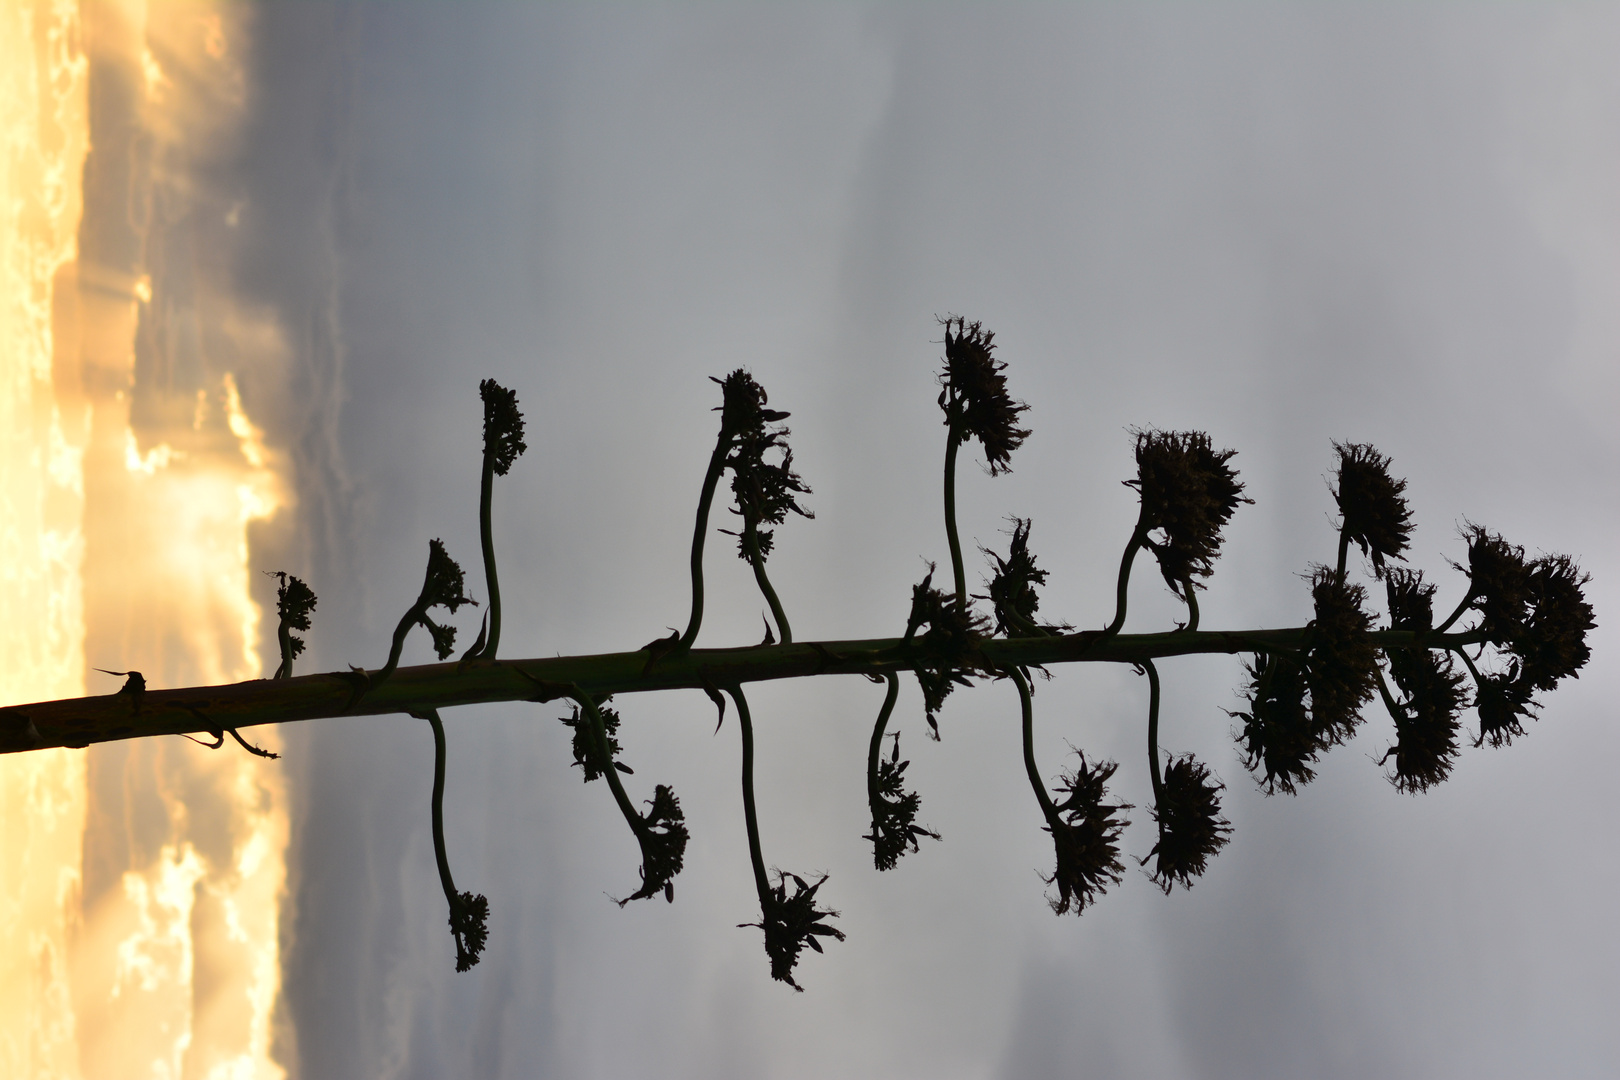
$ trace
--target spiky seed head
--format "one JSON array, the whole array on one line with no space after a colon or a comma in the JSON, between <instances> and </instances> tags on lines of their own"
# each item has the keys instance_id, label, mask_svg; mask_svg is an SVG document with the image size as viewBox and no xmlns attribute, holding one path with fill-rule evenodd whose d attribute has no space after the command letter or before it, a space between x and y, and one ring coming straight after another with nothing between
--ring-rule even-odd
<instances>
[{"instance_id":1,"label":"spiky seed head","mask_svg":"<svg viewBox=\"0 0 1620 1080\"><path fill-rule=\"evenodd\" d=\"M1590 649L1586 642L1587 633L1595 628L1594 611L1583 595L1590 578L1566 555L1549 555L1535 560L1530 569L1528 610L1522 622L1523 629L1510 646L1522 665L1522 677L1538 690L1552 691L1563 678L1576 676L1590 658Z\"/></svg>"},{"instance_id":2,"label":"spiky seed head","mask_svg":"<svg viewBox=\"0 0 1620 1080\"><path fill-rule=\"evenodd\" d=\"M777 870L778 884L761 896L762 915L759 922L738 925L757 927L763 931L773 979L784 982L801 992L803 988L793 979L793 972L803 948L807 946L819 953L823 950L818 938L830 937L840 941L845 940L845 934L826 921L839 915L835 910L817 908L815 901L817 892L827 879L825 874L812 885L797 875ZM789 878L796 888L790 896L787 891Z\"/></svg>"},{"instance_id":3,"label":"spiky seed head","mask_svg":"<svg viewBox=\"0 0 1620 1080\"><path fill-rule=\"evenodd\" d=\"M1494 748L1509 746L1515 737L1523 737L1526 733L1523 722L1534 719L1538 705L1533 699L1533 687L1519 676L1519 669L1515 663L1507 673L1486 674L1476 684L1475 700L1481 733L1475 743L1476 747L1488 742Z\"/></svg>"},{"instance_id":4,"label":"spiky seed head","mask_svg":"<svg viewBox=\"0 0 1620 1080\"><path fill-rule=\"evenodd\" d=\"M1137 478L1124 482L1140 492L1142 528L1149 534L1146 544L1156 557L1166 583L1178 596L1187 581L1199 588L1198 579L1209 577L1222 544L1222 530L1240 503L1251 503L1229 462L1235 450L1214 451L1209 436L1202 432L1136 431Z\"/></svg>"},{"instance_id":5,"label":"spiky seed head","mask_svg":"<svg viewBox=\"0 0 1620 1080\"><path fill-rule=\"evenodd\" d=\"M1332 490L1342 518L1342 529L1373 562L1377 574L1382 577L1386 558L1403 558L1413 527L1409 505L1403 494L1407 485L1406 480L1393 478L1389 472L1390 459L1368 444L1333 442L1338 458L1337 481Z\"/></svg>"},{"instance_id":6,"label":"spiky seed head","mask_svg":"<svg viewBox=\"0 0 1620 1080\"><path fill-rule=\"evenodd\" d=\"M1119 856L1118 837L1129 821L1116 815L1133 807L1126 803L1110 804L1103 801L1107 796L1106 785L1118 767L1114 761L1089 763L1082 752L1077 770L1063 774L1059 789L1067 793L1045 827L1053 836L1056 859L1054 874L1044 880L1058 889L1058 898L1047 898L1056 915L1073 911L1077 916L1110 886L1121 881L1124 868Z\"/></svg>"},{"instance_id":7,"label":"spiky seed head","mask_svg":"<svg viewBox=\"0 0 1620 1080\"><path fill-rule=\"evenodd\" d=\"M1341 744L1349 739L1361 721L1360 711L1374 693L1376 652L1368 637L1372 619L1365 609L1366 591L1362 585L1343 582L1332 568L1317 567L1310 581L1316 616L1311 625L1310 645L1306 655L1307 685L1310 689L1312 722L1316 734L1324 746Z\"/></svg>"},{"instance_id":8,"label":"spiky seed head","mask_svg":"<svg viewBox=\"0 0 1620 1080\"><path fill-rule=\"evenodd\" d=\"M1505 646L1521 631L1531 600L1531 569L1522 547L1509 544L1501 536L1471 524L1465 531L1469 544L1469 574L1474 597L1471 606L1481 614L1479 629L1488 642Z\"/></svg>"},{"instance_id":9,"label":"spiky seed head","mask_svg":"<svg viewBox=\"0 0 1620 1080\"><path fill-rule=\"evenodd\" d=\"M485 896L463 891L451 906L449 921L456 942L457 954L456 972L465 972L478 963L487 942L487 920L490 906Z\"/></svg>"},{"instance_id":10,"label":"spiky seed head","mask_svg":"<svg viewBox=\"0 0 1620 1080\"><path fill-rule=\"evenodd\" d=\"M722 386L723 404L716 410L722 412L721 432L723 436L737 437L746 433L762 431L765 424L778 422L789 417L791 413L765 408L769 396L746 369L738 368L722 379L710 379Z\"/></svg>"},{"instance_id":11,"label":"spiky seed head","mask_svg":"<svg viewBox=\"0 0 1620 1080\"><path fill-rule=\"evenodd\" d=\"M524 417L519 409L515 391L502 387L492 379L485 379L480 384L480 394L484 408L484 453L496 475L506 475L516 458L526 451Z\"/></svg>"},{"instance_id":12,"label":"spiky seed head","mask_svg":"<svg viewBox=\"0 0 1620 1080\"><path fill-rule=\"evenodd\" d=\"M639 889L620 903L621 907L633 900L663 895L668 903L673 901L673 879L683 868L684 852L689 836L679 801L669 786L657 785L648 810L640 819L636 832L642 855L641 875L642 883Z\"/></svg>"},{"instance_id":13,"label":"spiky seed head","mask_svg":"<svg viewBox=\"0 0 1620 1080\"><path fill-rule=\"evenodd\" d=\"M1157 857L1152 879L1168 895L1177 882L1184 888L1190 888L1194 880L1205 872L1208 861L1228 843L1232 825L1221 814L1220 792L1225 786L1212 776L1207 765L1188 754L1178 758L1172 757L1166 766L1161 783L1161 795L1152 811L1159 827L1159 838L1147 858Z\"/></svg>"},{"instance_id":14,"label":"spiky seed head","mask_svg":"<svg viewBox=\"0 0 1620 1080\"><path fill-rule=\"evenodd\" d=\"M1014 517L1009 553L1006 559L981 546L981 551L995 563L995 569L984 598L991 602L995 617L995 632L1003 637L1021 636L1027 633L1021 626L1036 626L1035 616L1040 604L1036 588L1046 582L1049 572L1037 567L1033 556L1027 548L1031 521ZM1069 630L1066 624L1042 628L1052 630Z\"/></svg>"},{"instance_id":15,"label":"spiky seed head","mask_svg":"<svg viewBox=\"0 0 1620 1080\"><path fill-rule=\"evenodd\" d=\"M1315 778L1313 766L1324 747L1306 704L1307 685L1304 668L1293 655L1257 653L1245 666L1249 679L1249 711L1228 714L1243 723L1238 735L1248 768L1268 795L1281 791L1290 795Z\"/></svg>"},{"instance_id":16,"label":"spiky seed head","mask_svg":"<svg viewBox=\"0 0 1620 1080\"><path fill-rule=\"evenodd\" d=\"M1394 568L1385 573L1385 581L1391 629L1411 631L1426 631L1433 628L1433 600L1437 586L1425 582L1421 571Z\"/></svg>"},{"instance_id":17,"label":"spiky seed head","mask_svg":"<svg viewBox=\"0 0 1620 1080\"><path fill-rule=\"evenodd\" d=\"M461 605L470 604L476 606L476 602L467 597L464 592L464 572L457 562L449 556L441 540L433 538L430 542L430 554L419 602L423 609L439 606L447 607L453 614Z\"/></svg>"},{"instance_id":18,"label":"spiky seed head","mask_svg":"<svg viewBox=\"0 0 1620 1080\"><path fill-rule=\"evenodd\" d=\"M910 761L899 761L899 736L896 732L893 751L889 759L879 759L875 795L871 800L872 832L862 838L874 843L874 867L881 872L893 869L903 854L920 850L920 839L924 837L940 840L940 833L914 823L920 806L920 795L905 789L903 774Z\"/></svg>"},{"instance_id":19,"label":"spiky seed head","mask_svg":"<svg viewBox=\"0 0 1620 1080\"><path fill-rule=\"evenodd\" d=\"M946 358L939 380L943 388L939 400L953 439L964 441L974 437L980 441L991 476L1010 470L1010 454L1019 448L1031 432L1017 426L1020 415L1029 409L1026 404L1012 400L1007 390L1004 363L994 358L994 333L983 328L980 322L967 323L962 317L944 318Z\"/></svg>"}]
</instances>

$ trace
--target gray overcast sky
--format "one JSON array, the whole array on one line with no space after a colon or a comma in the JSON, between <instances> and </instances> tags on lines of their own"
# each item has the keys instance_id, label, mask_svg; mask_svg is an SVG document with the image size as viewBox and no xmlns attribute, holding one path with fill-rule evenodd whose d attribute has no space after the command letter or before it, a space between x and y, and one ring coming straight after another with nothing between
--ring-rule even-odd
<instances>
[{"instance_id":1,"label":"gray overcast sky","mask_svg":"<svg viewBox=\"0 0 1620 1080\"><path fill-rule=\"evenodd\" d=\"M1202 608L1206 627L1297 624L1310 616L1303 570L1335 553L1326 477L1332 438L1374 442L1407 477L1418 521L1412 558L1457 597L1464 520L1583 560L1600 624L1586 676L1560 690L1521 745L1464 753L1451 782L1423 798L1396 794L1377 765L1392 736L1380 711L1297 798L1260 794L1229 739L1241 665L1229 657L1165 663L1165 746L1199 753L1225 780L1234 840L1195 889L1166 899L1136 871L1081 919L1053 917L1041 896L1051 847L1021 773L1012 688L994 683L951 698L938 745L926 742L913 683L897 714L926 820L946 837L878 876L864 841L863 750L882 690L857 679L758 688L760 803L768 862L832 875L824 890L850 940L802 963L803 996L771 982L757 933L740 812L737 733L696 693L622 700L634 797L663 781L681 795L693 836L675 904L611 905L635 884L636 849L604 790L579 784L555 706L469 708L450 715L450 850L459 885L491 897L491 951L474 973L456 975L429 839L430 734L403 716L312 725L288 738L299 802L286 999L303 1077L1267 1077L1608 1076L1620 1065L1613 719L1620 378L1620 12L1606 6L1215 5L958 7L264 5L254 26L254 117L231 176L244 198L239 288L276 313L296 354L289 372L248 381L249 404L298 460L299 529L265 539L254 557L306 573L322 598L306 670L381 662L390 626L414 595L429 537L475 566L480 377L515 386L528 417L530 450L496 492L508 656L633 648L686 618L689 520L715 427L713 376L746 364L786 410L817 518L782 529L772 571L801 639L898 633L925 561L946 557L938 504L937 315L956 311L993 327L1034 431L1007 478L962 471L964 534L999 547L1007 514L1034 517L1033 547L1053 575L1042 609L1086 628L1106 622L1116 559L1133 521L1129 427L1200 428L1234 449L1249 490ZM1146 805L1145 684L1128 671L1061 669L1036 694L1042 768L1056 774L1069 744L1120 760L1119 793ZM756 641L763 604L724 541L711 546L707 644ZM1179 609L1147 569L1133 591L1132 628L1168 627ZM1150 817L1138 808L1127 849L1152 846Z\"/></svg>"}]
</instances>

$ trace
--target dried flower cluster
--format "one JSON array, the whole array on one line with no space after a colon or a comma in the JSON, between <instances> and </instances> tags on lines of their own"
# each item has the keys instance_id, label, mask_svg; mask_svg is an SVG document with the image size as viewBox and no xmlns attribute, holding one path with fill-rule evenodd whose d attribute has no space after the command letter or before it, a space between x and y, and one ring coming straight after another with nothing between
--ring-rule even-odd
<instances>
[{"instance_id":1,"label":"dried flower cluster","mask_svg":"<svg viewBox=\"0 0 1620 1080\"><path fill-rule=\"evenodd\" d=\"M492 379L484 379L480 384L480 394L484 408L484 455L496 475L506 475L517 457L526 451L524 418L519 410L515 391L502 387Z\"/></svg>"},{"instance_id":2,"label":"dried flower cluster","mask_svg":"<svg viewBox=\"0 0 1620 1080\"><path fill-rule=\"evenodd\" d=\"M442 661L453 653L456 627L437 624L425 613L433 607L443 606L453 614L460 606L477 603L464 595L464 571L448 554L441 540L430 540L430 555L422 589L417 602L412 610L418 623L428 630L432 638L437 656Z\"/></svg>"},{"instance_id":3,"label":"dried flower cluster","mask_svg":"<svg viewBox=\"0 0 1620 1080\"><path fill-rule=\"evenodd\" d=\"M732 488L736 503L736 512L744 519L745 527L738 535L740 557L749 561L768 558L773 546L773 532L760 526L782 524L790 511L808 519L815 515L798 503L798 497L811 491L792 467L793 453L786 441L791 432L785 427L767 427L765 423L786 418L791 414L762 408L768 395L747 373L739 368L721 384L725 392L725 409L732 418L722 422L733 435L733 448L726 463L733 473ZM779 461L766 461L766 455L774 450L780 455ZM753 533L754 553L750 552L749 532ZM728 426L734 421L744 425L733 430Z\"/></svg>"},{"instance_id":4,"label":"dried flower cluster","mask_svg":"<svg viewBox=\"0 0 1620 1080\"><path fill-rule=\"evenodd\" d=\"M587 715L575 703L571 716L558 718L560 722L572 729L571 747L575 766L583 768L583 781L587 783L602 777L601 755L596 746L597 740ZM622 773L633 774L633 769L617 760L621 747L616 737L621 719L613 708L606 707L605 700L598 710L602 719L605 739L614 768Z\"/></svg>"},{"instance_id":5,"label":"dried flower cluster","mask_svg":"<svg viewBox=\"0 0 1620 1080\"><path fill-rule=\"evenodd\" d=\"M619 902L621 907L632 900L648 898L662 893L668 902L673 902L673 878L682 870L685 849L689 836L678 799L667 785L657 785L648 809L634 829L642 852L641 878L643 883L635 893Z\"/></svg>"},{"instance_id":6,"label":"dried flower cluster","mask_svg":"<svg viewBox=\"0 0 1620 1080\"><path fill-rule=\"evenodd\" d=\"M1258 654L1248 667L1250 711L1229 714L1244 723L1240 736L1247 768L1256 773L1269 794L1279 790L1292 794L1315 777L1311 767L1320 753L1349 739L1360 722L1360 710L1374 693L1376 653L1367 636L1372 620L1363 608L1367 596L1363 586L1341 582L1332 568L1318 567L1311 580L1316 616L1311 625L1310 645L1303 654Z\"/></svg>"},{"instance_id":7,"label":"dried flower cluster","mask_svg":"<svg viewBox=\"0 0 1620 1080\"><path fill-rule=\"evenodd\" d=\"M738 368L722 379L710 379L722 387L723 403L716 411L722 411L721 436L736 437L748 432L762 430L765 424L779 422L789 417L790 413L766 408L767 394L745 369Z\"/></svg>"},{"instance_id":8,"label":"dried flower cluster","mask_svg":"<svg viewBox=\"0 0 1620 1080\"><path fill-rule=\"evenodd\" d=\"M1018 419L1028 406L1011 398L1007 390L1004 364L994 358L994 332L984 330L980 322L967 323L962 317L945 318L945 367L939 378L943 388L938 400L953 439L962 442L974 437L980 441L991 476L1010 470L1010 454L1020 447L1031 431L1017 427Z\"/></svg>"},{"instance_id":9,"label":"dried flower cluster","mask_svg":"<svg viewBox=\"0 0 1620 1080\"><path fill-rule=\"evenodd\" d=\"M277 595L280 624L288 630L308 631L311 626L311 615L317 604L317 598L307 584L300 579L278 571L279 585ZM305 643L302 638L288 634L290 655L295 658L303 652Z\"/></svg>"},{"instance_id":10,"label":"dried flower cluster","mask_svg":"<svg viewBox=\"0 0 1620 1080\"><path fill-rule=\"evenodd\" d=\"M1242 496L1243 486L1228 463L1236 451L1214 451L1206 433L1145 431L1136 433L1137 478L1125 483L1139 490L1141 501L1140 529L1144 545L1156 555L1164 580L1180 596L1184 584L1210 575L1222 543L1221 531L1240 503L1253 501Z\"/></svg>"},{"instance_id":11,"label":"dried flower cluster","mask_svg":"<svg viewBox=\"0 0 1620 1080\"><path fill-rule=\"evenodd\" d=\"M1157 856L1152 879L1168 895L1176 882L1187 888L1206 871L1208 861L1228 843L1232 825L1221 814L1220 792L1225 786L1211 777L1208 766L1189 754L1168 761L1153 812L1159 831L1158 841L1142 863Z\"/></svg>"},{"instance_id":12,"label":"dried flower cluster","mask_svg":"<svg viewBox=\"0 0 1620 1080\"><path fill-rule=\"evenodd\" d=\"M1058 898L1048 900L1054 912L1061 915L1072 909L1077 915L1110 885L1121 880L1124 868L1119 856L1118 839L1129 820L1114 815L1132 808L1129 803L1107 804L1106 784L1119 766L1109 760L1090 765L1081 752L1079 767L1072 773L1064 773L1059 788L1068 794L1048 817L1047 831L1053 834L1057 867L1046 883L1057 886Z\"/></svg>"},{"instance_id":13,"label":"dried flower cluster","mask_svg":"<svg viewBox=\"0 0 1620 1080\"><path fill-rule=\"evenodd\" d=\"M1279 790L1291 795L1316 777L1312 766L1323 747L1314 729L1305 701L1307 689L1304 670L1295 655L1257 653L1251 663L1247 663L1249 711L1229 714L1243 723L1239 737L1245 756L1245 766L1256 775L1269 795Z\"/></svg>"},{"instance_id":14,"label":"dried flower cluster","mask_svg":"<svg viewBox=\"0 0 1620 1080\"><path fill-rule=\"evenodd\" d=\"M1031 523L1029 519L1014 518L1008 557L1004 559L994 552L981 547L981 551L995 562L995 569L984 599L991 601L995 618L995 634L1010 637L1070 630L1067 625L1040 625L1035 621L1040 602L1035 588L1046 583L1048 572L1037 567L1033 556L1028 549L1028 539Z\"/></svg>"},{"instance_id":15,"label":"dried flower cluster","mask_svg":"<svg viewBox=\"0 0 1620 1080\"><path fill-rule=\"evenodd\" d=\"M456 972L465 972L478 963L487 941L487 920L490 906L484 895L462 892L456 898L450 909L449 922L456 944L457 955Z\"/></svg>"},{"instance_id":16,"label":"dried flower cluster","mask_svg":"<svg viewBox=\"0 0 1620 1080\"><path fill-rule=\"evenodd\" d=\"M862 838L874 843L874 867L880 871L892 870L908 848L913 852L919 851L921 837L941 839L937 832L914 823L920 804L919 794L905 791L903 774L910 761L899 761L899 735L894 733L895 744L890 759L879 761L875 797L871 800L872 832Z\"/></svg>"},{"instance_id":17,"label":"dried flower cluster","mask_svg":"<svg viewBox=\"0 0 1620 1080\"><path fill-rule=\"evenodd\" d=\"M1510 660L1506 673L1486 674L1476 680L1476 699L1481 727L1480 740L1499 747L1524 734L1522 722L1534 716L1536 691L1551 691L1564 678L1576 676L1591 656L1585 635L1595 627L1594 613L1583 592L1590 579L1567 555L1548 555L1528 560L1522 548L1507 543L1500 537L1474 525L1468 531L1471 606L1481 614L1479 633Z\"/></svg>"},{"instance_id":18,"label":"dried flower cluster","mask_svg":"<svg viewBox=\"0 0 1620 1080\"><path fill-rule=\"evenodd\" d=\"M762 915L760 922L738 925L762 928L773 979L784 982L802 992L792 975L802 949L807 946L819 953L823 951L818 937L831 937L841 941L845 939L843 932L824 921L838 916L838 911L816 908L815 893L828 878L824 874L813 886L797 875L777 871L778 885L761 895ZM796 887L792 896L788 895L787 884L790 877Z\"/></svg>"},{"instance_id":19,"label":"dried flower cluster","mask_svg":"<svg viewBox=\"0 0 1620 1080\"><path fill-rule=\"evenodd\" d=\"M1349 541L1358 544L1364 555L1370 556L1378 576L1383 576L1386 558L1401 558L1408 545L1413 526L1409 506L1403 494L1407 480L1392 478L1388 470L1390 459L1368 444L1343 444L1336 442L1332 445L1339 456L1336 485L1332 490L1342 518L1342 531Z\"/></svg>"},{"instance_id":20,"label":"dried flower cluster","mask_svg":"<svg viewBox=\"0 0 1620 1080\"><path fill-rule=\"evenodd\" d=\"M933 569L930 565L930 570L921 583L913 587L913 598L905 639L908 643L915 638L920 646L921 657L914 667L925 701L925 716L935 740L939 737L936 715L955 685L970 686L972 674L982 669L977 657L977 643L989 630L989 621L953 596L931 587ZM924 627L928 629L917 638L917 631Z\"/></svg>"},{"instance_id":21,"label":"dried flower cluster","mask_svg":"<svg viewBox=\"0 0 1620 1080\"><path fill-rule=\"evenodd\" d=\"M1462 673L1456 670L1451 655L1423 648L1385 650L1393 681L1405 699L1393 709L1398 743L1384 756L1395 760L1395 773L1391 780L1399 790L1418 794L1447 778L1458 752L1459 716L1468 703ZM1434 585L1425 582L1420 571L1390 570L1385 577L1391 629L1423 632L1432 629Z\"/></svg>"},{"instance_id":22,"label":"dried flower cluster","mask_svg":"<svg viewBox=\"0 0 1620 1080\"><path fill-rule=\"evenodd\" d=\"M279 620L278 633L281 661L274 675L276 679L291 678L294 660L305 650L305 640L292 632L310 630L312 613L317 604L317 598L307 584L297 577L278 571L271 575L278 579L277 603Z\"/></svg>"},{"instance_id":23,"label":"dried flower cluster","mask_svg":"<svg viewBox=\"0 0 1620 1080\"><path fill-rule=\"evenodd\" d=\"M1306 660L1307 684L1310 690L1312 722L1324 746L1337 746L1350 739L1361 720L1360 710L1374 694L1376 653L1367 636L1371 628L1371 616L1365 611L1366 591L1362 585L1343 582L1332 569L1319 566L1311 578L1315 613Z\"/></svg>"}]
</instances>

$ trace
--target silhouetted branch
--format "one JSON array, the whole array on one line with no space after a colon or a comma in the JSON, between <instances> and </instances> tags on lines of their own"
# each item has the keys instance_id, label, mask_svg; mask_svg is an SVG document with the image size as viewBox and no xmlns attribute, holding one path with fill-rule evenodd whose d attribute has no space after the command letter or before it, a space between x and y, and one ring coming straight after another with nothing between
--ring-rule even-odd
<instances>
[{"instance_id":1,"label":"silhouetted branch","mask_svg":"<svg viewBox=\"0 0 1620 1080\"><path fill-rule=\"evenodd\" d=\"M488 901L483 895L457 891L450 871L443 828L443 801L446 771L446 739L442 723L436 711L428 709L417 715L429 722L433 734L435 751L432 796L432 833L437 867L449 909L449 923L456 945L456 972L465 972L478 963L487 941Z\"/></svg>"}]
</instances>

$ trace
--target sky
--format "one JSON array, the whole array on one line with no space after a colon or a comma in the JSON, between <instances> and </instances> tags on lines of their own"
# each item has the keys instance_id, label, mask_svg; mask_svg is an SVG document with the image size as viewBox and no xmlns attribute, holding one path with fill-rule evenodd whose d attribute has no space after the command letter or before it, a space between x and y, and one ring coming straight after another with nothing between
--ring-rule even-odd
<instances>
[{"instance_id":1,"label":"sky","mask_svg":"<svg viewBox=\"0 0 1620 1080\"><path fill-rule=\"evenodd\" d=\"M1475 521L1536 552L1568 552L1593 574L1593 661L1512 749L1465 751L1450 782L1423 797L1397 793L1378 764L1393 732L1378 710L1296 798L1259 792L1230 738L1242 664L1229 656L1166 661L1162 744L1212 763L1235 834L1198 886L1166 898L1136 869L1081 918L1053 916L1042 895L1051 846L1022 774L1013 688L993 682L953 695L930 743L913 683L895 715L926 821L945 838L878 875L865 842L864 752L882 689L852 677L757 687L759 802L767 863L817 876L849 939L800 964L801 995L767 977L742 829L737 730L695 692L619 699L633 799L672 784L693 834L674 903L611 904L635 885L636 849L605 790L580 784L555 703L449 710L448 832L457 884L491 899L490 949L479 968L457 975L429 838L430 735L422 721L396 716L316 722L282 731L291 822L277 1053L294 1076L1179 1077L1611 1075L1620 1059L1614 758L1620 361L1620 14L1599 5L466 6L304 4L252 10L241 135L197 171L229 235L219 291L278 337L277 358L238 371L243 404L287 466L289 511L250 530L255 566L299 573L321 597L302 672L378 665L435 537L476 573L480 378L515 388L528 420L528 452L496 487L507 657L628 650L685 622L690 519L716 427L713 377L746 366L786 411L815 518L780 530L771 573L801 640L895 635L903 629L911 587L946 552L940 513L939 316L984 320L1034 433L1001 478L965 460L958 513L967 546L1005 547L1008 515L1034 518L1031 546L1052 576L1041 609L1085 629L1107 623L1116 561L1134 520L1132 429L1199 429L1233 450L1248 490L1201 608L1205 628L1299 625L1309 618L1308 567L1334 558L1330 440L1373 442L1406 478L1418 525L1410 560L1460 597L1461 528ZM1121 762L1115 790L1137 806L1125 849L1151 848L1143 678L1074 666L1036 687L1037 754L1053 776L1072 747ZM745 566L715 537L702 645L756 642L763 607ZM1135 577L1129 630L1169 628L1179 605L1146 570Z\"/></svg>"}]
</instances>

